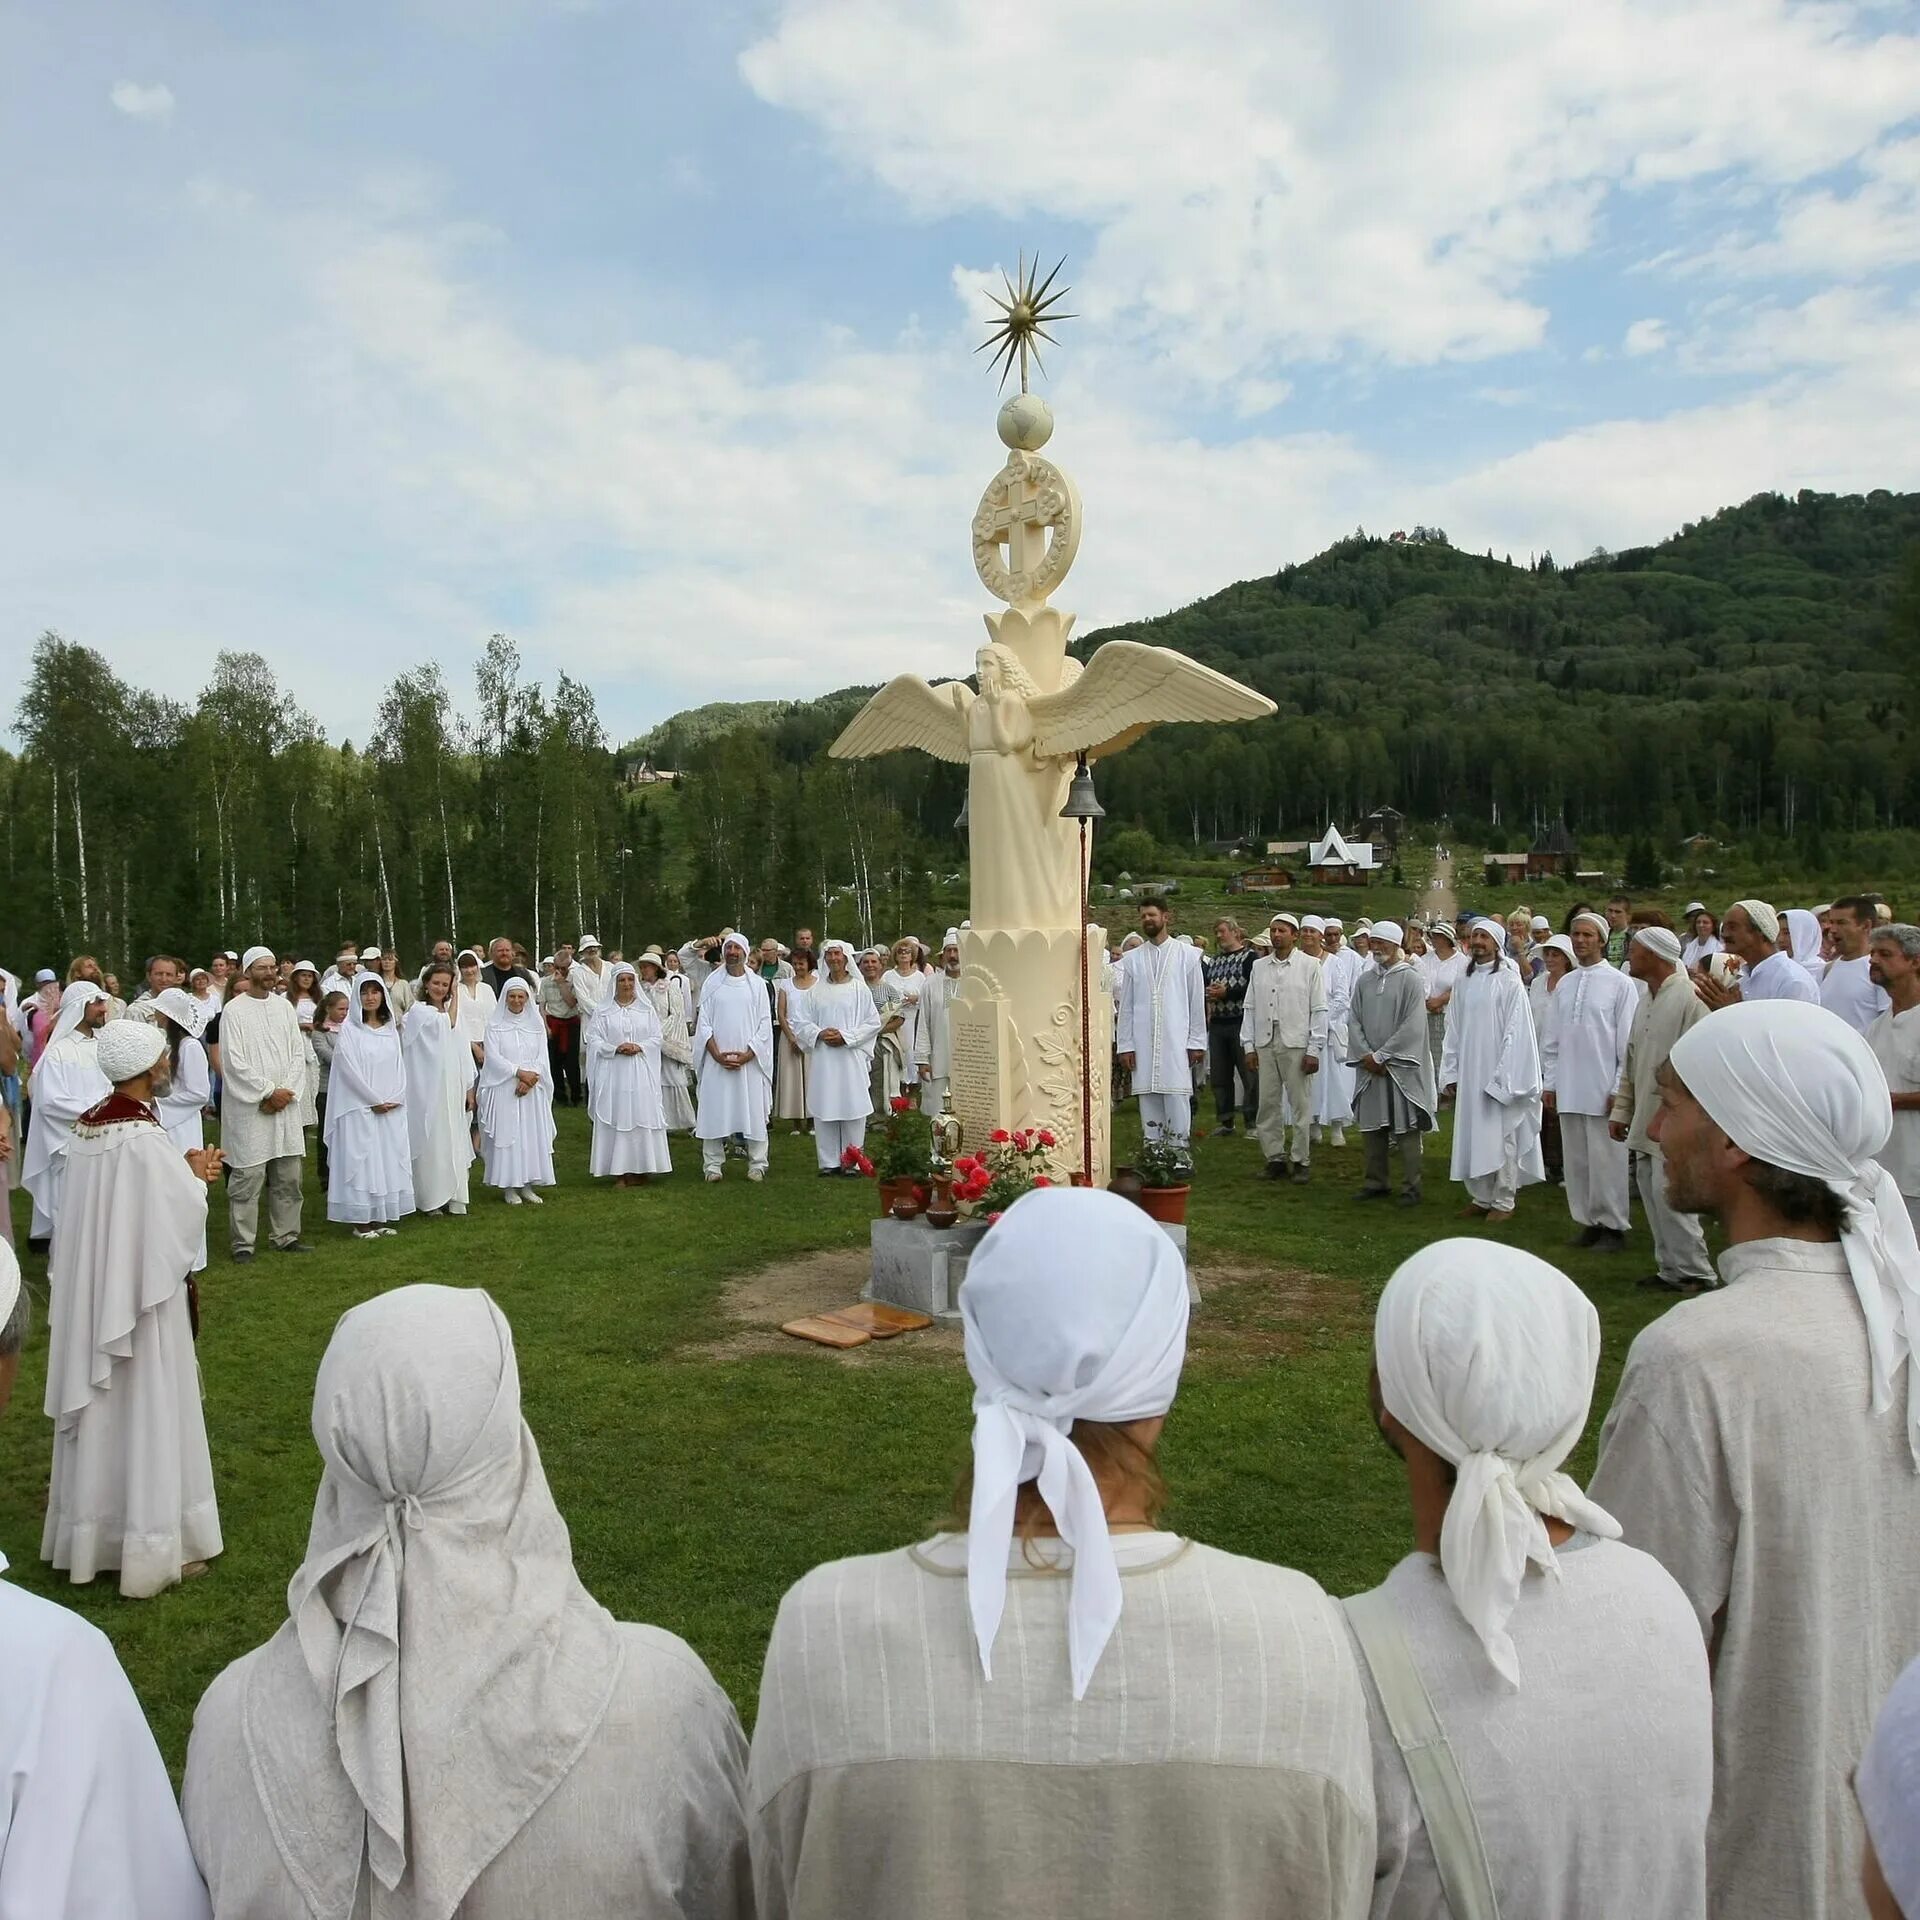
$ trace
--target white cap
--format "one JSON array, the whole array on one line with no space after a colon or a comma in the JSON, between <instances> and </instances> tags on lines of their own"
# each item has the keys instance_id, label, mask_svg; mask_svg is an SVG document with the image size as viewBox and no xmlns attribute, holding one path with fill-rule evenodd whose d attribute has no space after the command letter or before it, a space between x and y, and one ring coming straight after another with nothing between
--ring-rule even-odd
<instances>
[{"instance_id":1,"label":"white cap","mask_svg":"<svg viewBox=\"0 0 1920 1920\"><path fill-rule=\"evenodd\" d=\"M576 950L582 952L600 949L601 944L595 934L587 933L582 935L576 944Z\"/></svg>"},{"instance_id":2,"label":"white cap","mask_svg":"<svg viewBox=\"0 0 1920 1920\"><path fill-rule=\"evenodd\" d=\"M96 1061L101 1072L116 1086L147 1073L167 1049L167 1040L163 1028L144 1020L121 1019L110 1021L99 1030L96 1041Z\"/></svg>"},{"instance_id":3,"label":"white cap","mask_svg":"<svg viewBox=\"0 0 1920 1920\"><path fill-rule=\"evenodd\" d=\"M1546 916L1537 914L1532 917L1529 928L1529 932L1551 932L1551 922Z\"/></svg>"},{"instance_id":4,"label":"white cap","mask_svg":"<svg viewBox=\"0 0 1920 1920\"><path fill-rule=\"evenodd\" d=\"M379 947L369 945L360 951L358 957L361 962L369 962L377 964L382 956L382 951Z\"/></svg>"},{"instance_id":5,"label":"white cap","mask_svg":"<svg viewBox=\"0 0 1920 1920\"><path fill-rule=\"evenodd\" d=\"M1370 939L1391 942L1396 946L1404 944L1404 929L1394 921L1383 919L1372 924L1368 931Z\"/></svg>"}]
</instances>

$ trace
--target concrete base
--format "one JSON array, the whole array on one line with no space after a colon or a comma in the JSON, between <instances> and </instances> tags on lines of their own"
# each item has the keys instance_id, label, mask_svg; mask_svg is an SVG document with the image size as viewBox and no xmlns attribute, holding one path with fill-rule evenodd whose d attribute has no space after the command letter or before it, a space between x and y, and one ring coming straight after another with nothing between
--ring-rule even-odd
<instances>
[{"instance_id":1,"label":"concrete base","mask_svg":"<svg viewBox=\"0 0 1920 1920\"><path fill-rule=\"evenodd\" d=\"M870 1224L872 1271L861 1298L928 1314L938 1322L955 1323L959 1320L959 1297L969 1260L988 1228L983 1224L962 1223L941 1231L918 1219L903 1221L884 1216ZM1185 1265L1187 1229L1184 1224L1163 1224L1162 1229L1173 1242ZM1190 1306L1198 1307L1201 1297L1188 1269L1187 1284Z\"/></svg>"}]
</instances>

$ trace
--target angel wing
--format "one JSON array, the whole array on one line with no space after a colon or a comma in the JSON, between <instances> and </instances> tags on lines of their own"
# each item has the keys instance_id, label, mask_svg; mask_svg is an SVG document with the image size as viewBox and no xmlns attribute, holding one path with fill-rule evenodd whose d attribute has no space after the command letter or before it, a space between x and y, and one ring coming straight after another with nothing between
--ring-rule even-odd
<instances>
[{"instance_id":1,"label":"angel wing","mask_svg":"<svg viewBox=\"0 0 1920 1920\"><path fill-rule=\"evenodd\" d=\"M901 748L918 748L946 761L964 764L969 760L968 713L975 695L962 681L937 689L915 675L903 674L893 679L868 701L829 748L830 757L847 759L871 757Z\"/></svg>"},{"instance_id":2,"label":"angel wing","mask_svg":"<svg viewBox=\"0 0 1920 1920\"><path fill-rule=\"evenodd\" d=\"M1117 751L1133 743L1155 724L1173 722L1224 722L1254 718L1275 712L1274 703L1259 693L1172 650L1113 640L1097 650L1081 676L1057 693L1032 699L1028 703L1035 727L1034 752L1041 757L1067 757L1084 750L1090 759Z\"/></svg>"}]
</instances>

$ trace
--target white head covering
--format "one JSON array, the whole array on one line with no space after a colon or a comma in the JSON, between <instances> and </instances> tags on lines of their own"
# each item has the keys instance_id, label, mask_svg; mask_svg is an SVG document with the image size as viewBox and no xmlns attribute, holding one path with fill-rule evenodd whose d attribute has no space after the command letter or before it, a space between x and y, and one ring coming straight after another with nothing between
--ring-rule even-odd
<instances>
[{"instance_id":1,"label":"white head covering","mask_svg":"<svg viewBox=\"0 0 1920 1920\"><path fill-rule=\"evenodd\" d=\"M1067 1631L1074 1699L1082 1699L1122 1609L1121 1584L1098 1486L1084 1458L1066 1437L1075 1419L1120 1423L1163 1415L1172 1405L1185 1353L1188 1305L1184 1267L1170 1240L1142 1211L1117 1195L1092 1190L1042 1189L1021 1196L987 1234L970 1262L961 1301L967 1363L974 1382L973 1484L967 1554L969 1604L984 1672L991 1679L991 1653L1004 1608L1018 1487L1032 1480L1073 1557Z\"/></svg>"},{"instance_id":2,"label":"white head covering","mask_svg":"<svg viewBox=\"0 0 1920 1920\"><path fill-rule=\"evenodd\" d=\"M1586 924L1592 924L1604 937L1610 934L1611 929L1604 915L1592 910L1586 910L1574 916L1571 926L1576 927Z\"/></svg>"},{"instance_id":3,"label":"white head covering","mask_svg":"<svg viewBox=\"0 0 1920 1920\"><path fill-rule=\"evenodd\" d=\"M1326 916L1321 923L1324 931L1344 931L1344 922L1339 916Z\"/></svg>"},{"instance_id":4,"label":"white head covering","mask_svg":"<svg viewBox=\"0 0 1920 1920\"><path fill-rule=\"evenodd\" d=\"M753 945L744 934L735 931L731 931L722 936L721 946L723 961L727 947L738 946L743 954L750 956L754 950Z\"/></svg>"},{"instance_id":5,"label":"white head covering","mask_svg":"<svg viewBox=\"0 0 1920 1920\"><path fill-rule=\"evenodd\" d=\"M1884 1881L1904 1914L1920 1914L1920 1660L1915 1661L1899 1676L1880 1709L1856 1776L1856 1788L1864 1819Z\"/></svg>"},{"instance_id":6,"label":"white head covering","mask_svg":"<svg viewBox=\"0 0 1920 1920\"><path fill-rule=\"evenodd\" d=\"M1290 912L1282 910L1272 915L1268 923L1270 930L1273 925L1283 923L1288 924L1298 931L1301 925L1300 919Z\"/></svg>"},{"instance_id":7,"label":"white head covering","mask_svg":"<svg viewBox=\"0 0 1920 1920\"><path fill-rule=\"evenodd\" d=\"M1299 924L1302 930L1311 930L1323 933L1328 923L1322 916L1310 912L1303 917Z\"/></svg>"},{"instance_id":8,"label":"white head covering","mask_svg":"<svg viewBox=\"0 0 1920 1920\"><path fill-rule=\"evenodd\" d=\"M1536 914L1531 917L1529 925L1529 932L1534 934L1551 932L1551 923L1546 916Z\"/></svg>"},{"instance_id":9,"label":"white head covering","mask_svg":"<svg viewBox=\"0 0 1920 1920\"><path fill-rule=\"evenodd\" d=\"M370 963L376 966L382 957L382 953L379 947L370 945L360 951L358 957L360 962L364 964Z\"/></svg>"},{"instance_id":10,"label":"white head covering","mask_svg":"<svg viewBox=\"0 0 1920 1920\"><path fill-rule=\"evenodd\" d=\"M1404 945L1405 933L1401 925L1391 920L1384 919L1373 923L1367 932L1371 939L1392 941L1396 946Z\"/></svg>"},{"instance_id":11,"label":"white head covering","mask_svg":"<svg viewBox=\"0 0 1920 1920\"><path fill-rule=\"evenodd\" d=\"M826 940L819 950L823 962L828 954L836 950L844 955L851 971L855 957L855 951L851 944L845 940L836 937Z\"/></svg>"},{"instance_id":12,"label":"white head covering","mask_svg":"<svg viewBox=\"0 0 1920 1920\"><path fill-rule=\"evenodd\" d=\"M167 988L155 997L153 1005L160 1013L183 1029L189 1035L196 1038L201 1035L207 1022L206 1007L191 994L181 988Z\"/></svg>"},{"instance_id":13,"label":"white head covering","mask_svg":"<svg viewBox=\"0 0 1920 1920\"><path fill-rule=\"evenodd\" d=\"M1138 946L1145 944L1144 937L1136 931L1130 931L1121 942L1121 953L1127 952Z\"/></svg>"},{"instance_id":14,"label":"white head covering","mask_svg":"<svg viewBox=\"0 0 1920 1920\"><path fill-rule=\"evenodd\" d=\"M246 974L258 960L276 961L276 957L272 950L263 945L254 945L247 949L241 959L241 971Z\"/></svg>"},{"instance_id":15,"label":"white head covering","mask_svg":"<svg viewBox=\"0 0 1920 1920\"><path fill-rule=\"evenodd\" d=\"M1498 1672L1517 1687L1519 1663L1507 1626L1529 1563L1558 1578L1558 1563L1540 1516L1545 1514L1603 1538L1619 1538L1620 1525L1558 1469L1581 1437L1588 1416L1600 1350L1599 1322L1591 1302L1562 1273L1529 1253L1486 1239L1450 1239L1431 1244L1398 1267L1383 1293L1376 1313L1375 1354L1383 1403L1392 1417L1457 1470L1442 1530L1440 1559L1449 1591Z\"/></svg>"},{"instance_id":16,"label":"white head covering","mask_svg":"<svg viewBox=\"0 0 1920 1920\"><path fill-rule=\"evenodd\" d=\"M1643 944L1673 965L1679 964L1682 953L1681 943L1677 935L1670 930L1655 926L1646 926L1635 931L1629 944Z\"/></svg>"},{"instance_id":17,"label":"white head covering","mask_svg":"<svg viewBox=\"0 0 1920 1920\"><path fill-rule=\"evenodd\" d=\"M570 1771L603 1717L621 1666L617 1627L576 1578L568 1538L523 1419L510 1328L490 1297L478 1290L408 1285L352 1309L338 1322L317 1376L311 1427L325 1465L305 1559L288 1587L289 1619L251 1667L244 1706L247 1753L281 1860L317 1920L348 1920L365 1847L374 1920L447 1920L478 1877Z\"/></svg>"},{"instance_id":18,"label":"white head covering","mask_svg":"<svg viewBox=\"0 0 1920 1920\"><path fill-rule=\"evenodd\" d=\"M56 1045L78 1027L87 1008L96 1001L106 1002L110 998L102 987L88 981L77 981L67 985L62 992L59 1012L43 1053Z\"/></svg>"},{"instance_id":19,"label":"white head covering","mask_svg":"<svg viewBox=\"0 0 1920 1920\"><path fill-rule=\"evenodd\" d=\"M956 927L947 929L943 937L942 950L950 946L958 946L960 939L960 930Z\"/></svg>"},{"instance_id":20,"label":"white head covering","mask_svg":"<svg viewBox=\"0 0 1920 1920\"><path fill-rule=\"evenodd\" d=\"M1874 1158L1892 1131L1892 1108L1885 1074L1862 1036L1823 1006L1768 999L1731 1005L1688 1031L1668 1056L1673 1072L1735 1146L1762 1162L1823 1181L1848 1208L1850 1224L1840 1239L1866 1323L1872 1369L1871 1408L1877 1414L1892 1405L1905 1373L1902 1413L1916 1467L1920 1469L1920 1373L1909 1357L1920 1331L1920 1245L1893 1176Z\"/></svg>"},{"instance_id":21,"label":"white head covering","mask_svg":"<svg viewBox=\"0 0 1920 1920\"><path fill-rule=\"evenodd\" d=\"M583 953L590 950L600 950L600 943L596 935L589 933L584 933L576 944L576 951Z\"/></svg>"},{"instance_id":22,"label":"white head covering","mask_svg":"<svg viewBox=\"0 0 1920 1920\"><path fill-rule=\"evenodd\" d=\"M1788 909L1783 918L1791 936L1792 958L1804 968L1812 970L1821 965L1822 933L1818 917L1807 909Z\"/></svg>"},{"instance_id":23,"label":"white head covering","mask_svg":"<svg viewBox=\"0 0 1920 1920\"><path fill-rule=\"evenodd\" d=\"M1707 910L1703 902L1697 900L1688 902L1683 912L1689 919Z\"/></svg>"},{"instance_id":24,"label":"white head covering","mask_svg":"<svg viewBox=\"0 0 1920 1920\"><path fill-rule=\"evenodd\" d=\"M1451 946L1458 947L1459 939L1454 927L1442 916L1433 920L1427 929L1429 938L1444 938Z\"/></svg>"},{"instance_id":25,"label":"white head covering","mask_svg":"<svg viewBox=\"0 0 1920 1920\"><path fill-rule=\"evenodd\" d=\"M110 1020L99 1032L96 1047L96 1064L107 1079L116 1086L147 1073L167 1049L167 1039L162 1029L146 1020Z\"/></svg>"},{"instance_id":26,"label":"white head covering","mask_svg":"<svg viewBox=\"0 0 1920 1920\"><path fill-rule=\"evenodd\" d=\"M1779 934L1779 918L1774 909L1765 902L1753 899L1743 899L1735 903L1747 916L1762 936L1770 942L1777 942Z\"/></svg>"},{"instance_id":27,"label":"white head covering","mask_svg":"<svg viewBox=\"0 0 1920 1920\"><path fill-rule=\"evenodd\" d=\"M1578 962L1570 937L1564 934L1555 934L1539 944L1539 950L1543 952L1550 949L1563 954L1571 964L1577 966Z\"/></svg>"}]
</instances>

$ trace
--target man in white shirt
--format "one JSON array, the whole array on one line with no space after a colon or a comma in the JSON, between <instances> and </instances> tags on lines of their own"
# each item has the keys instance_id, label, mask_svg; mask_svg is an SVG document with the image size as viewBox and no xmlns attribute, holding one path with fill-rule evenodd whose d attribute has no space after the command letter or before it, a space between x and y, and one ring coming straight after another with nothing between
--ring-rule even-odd
<instances>
[{"instance_id":1,"label":"man in white shirt","mask_svg":"<svg viewBox=\"0 0 1920 1920\"><path fill-rule=\"evenodd\" d=\"M1620 1083L1639 995L1629 975L1605 962L1609 923L1597 913L1577 914L1570 931L1577 965L1550 999L1542 1046L1543 1107L1559 1114L1566 1195L1579 1246L1614 1252L1624 1247L1629 1220L1629 1171L1626 1145L1609 1134L1609 1115Z\"/></svg>"},{"instance_id":2,"label":"man in white shirt","mask_svg":"<svg viewBox=\"0 0 1920 1920\"><path fill-rule=\"evenodd\" d=\"M1920 1230L1920 928L1907 923L1879 926L1871 937L1869 952L1874 982L1888 995L1889 1005L1866 1032L1866 1040L1887 1077L1891 1096L1892 1128L1877 1157L1893 1177L1916 1227Z\"/></svg>"},{"instance_id":3,"label":"man in white shirt","mask_svg":"<svg viewBox=\"0 0 1920 1920\"><path fill-rule=\"evenodd\" d=\"M916 1065L923 1090L922 1107L929 1115L938 1116L946 1097L951 1075L951 1041L950 1006L959 984L961 965L958 928L949 928L944 939L937 970L924 979Z\"/></svg>"},{"instance_id":4,"label":"man in white shirt","mask_svg":"<svg viewBox=\"0 0 1920 1920\"><path fill-rule=\"evenodd\" d=\"M1820 1004L1864 1034L1889 1007L1888 995L1872 976L1868 947L1878 924L1874 902L1863 896L1851 896L1835 901L1822 916L1823 928L1831 937L1836 953L1819 984Z\"/></svg>"},{"instance_id":5,"label":"man in white shirt","mask_svg":"<svg viewBox=\"0 0 1920 1920\"><path fill-rule=\"evenodd\" d=\"M1592 1495L1619 1518L1628 1541L1654 1554L1685 1589L1713 1655L1716 1779L1708 1848L1709 1920L1838 1920L1857 1913L1861 1826L1848 1781L1878 1706L1920 1637L1920 1387L1909 1352L1920 1331L1920 1244L1892 1179L1875 1159L1892 1122L1885 1079L1863 1037L1817 1006L1771 1003L1730 1008L1698 1023L1676 1043L1660 1080L1661 1107L1651 1133L1666 1157L1669 1197L1675 1208L1717 1215L1726 1236L1722 1288L1676 1305L1635 1339L1601 1441Z\"/></svg>"},{"instance_id":6,"label":"man in white shirt","mask_svg":"<svg viewBox=\"0 0 1920 1920\"><path fill-rule=\"evenodd\" d=\"M1159 900L1148 900L1139 909L1142 942L1121 961L1127 987L1121 997L1116 1045L1120 1066L1130 1074L1139 1103L1143 1132L1149 1141L1165 1136L1184 1144L1191 1136L1193 1073L1206 1051L1202 962L1197 947L1171 938L1169 910Z\"/></svg>"},{"instance_id":7,"label":"man in white shirt","mask_svg":"<svg viewBox=\"0 0 1920 1920\"><path fill-rule=\"evenodd\" d=\"M1298 946L1299 920L1290 912L1278 912L1269 923L1270 953L1253 963L1244 1000L1239 1044L1249 1071L1260 1076L1254 1131L1265 1160L1265 1178L1304 1184L1310 1181L1312 1076L1319 1070L1319 1053L1326 1041L1327 1007L1322 965Z\"/></svg>"},{"instance_id":8,"label":"man in white shirt","mask_svg":"<svg viewBox=\"0 0 1920 1920\"><path fill-rule=\"evenodd\" d=\"M1806 969L1778 949L1779 917L1769 904L1749 898L1730 907L1722 920L1721 935L1724 949L1741 963L1737 981L1723 985L1704 971L1698 976L1703 1002L1713 1011L1741 1003L1777 999L1817 1005L1820 993Z\"/></svg>"},{"instance_id":9,"label":"man in white shirt","mask_svg":"<svg viewBox=\"0 0 1920 1920\"><path fill-rule=\"evenodd\" d=\"M1371 1398L1375 1424L1405 1467L1416 1547L1376 1590L1345 1603L1360 1651L1372 1722L1377 1835L1372 1920L1419 1920L1471 1911L1582 1920L1699 1916L1705 1907L1706 1835L1713 1779L1712 1704L1706 1648L1686 1595L1655 1558L1620 1542L1621 1525L1559 1469L1585 1429L1601 1349L1598 1316L1584 1294L1556 1269L1522 1251L1482 1239L1448 1239L1425 1248L1398 1267L1378 1302ZM1445 1743L1428 1744L1415 1771L1403 1751L1409 1712L1424 1704ZM1435 1757L1455 1772L1456 1798L1435 1792ZM1448 1897L1469 1882L1493 1897L1477 1908Z\"/></svg>"},{"instance_id":10,"label":"man in white shirt","mask_svg":"<svg viewBox=\"0 0 1920 1920\"><path fill-rule=\"evenodd\" d=\"M709 977L703 990L693 1043L698 1080L698 1108L695 1131L702 1144L704 1180L715 1183L722 1178L727 1141L737 1133L746 1141L749 1181L764 1181L768 1168L767 1120L771 1102L773 1064L771 1014L765 985L745 965L752 948L744 935L734 931L723 938L724 968Z\"/></svg>"}]
</instances>

